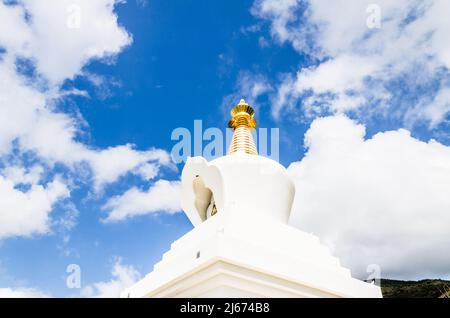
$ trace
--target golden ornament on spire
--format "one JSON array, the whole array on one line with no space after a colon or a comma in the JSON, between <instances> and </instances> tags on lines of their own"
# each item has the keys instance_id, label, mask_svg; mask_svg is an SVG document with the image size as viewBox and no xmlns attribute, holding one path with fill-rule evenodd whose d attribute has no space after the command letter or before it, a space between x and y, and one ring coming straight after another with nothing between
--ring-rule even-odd
<instances>
[{"instance_id":1,"label":"golden ornament on spire","mask_svg":"<svg viewBox=\"0 0 450 318\"><path fill-rule=\"evenodd\" d=\"M241 152L242 153L257 155L257 149L254 142L251 130L256 128L257 126L256 120L254 118L254 111L252 107L245 102L242 98L238 105L235 106L231 111L231 115L232 117L229 123L229 128L233 128L234 132L233 136L228 152L229 155Z\"/></svg>"}]
</instances>

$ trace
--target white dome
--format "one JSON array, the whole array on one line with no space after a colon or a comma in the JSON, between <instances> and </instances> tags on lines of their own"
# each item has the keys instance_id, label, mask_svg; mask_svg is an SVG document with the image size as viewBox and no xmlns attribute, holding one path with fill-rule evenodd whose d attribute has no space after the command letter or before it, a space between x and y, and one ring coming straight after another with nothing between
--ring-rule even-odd
<instances>
[{"instance_id":1,"label":"white dome","mask_svg":"<svg viewBox=\"0 0 450 318\"><path fill-rule=\"evenodd\" d=\"M294 185L285 168L273 160L261 156L242 153L238 153L222 157L209 162L201 157L189 158L182 173L182 207L195 227L206 219L206 211L213 195L217 209L217 213L227 213L230 217L251 218L255 223L259 219L264 219L287 223L289 218L295 191Z\"/></svg>"}]
</instances>

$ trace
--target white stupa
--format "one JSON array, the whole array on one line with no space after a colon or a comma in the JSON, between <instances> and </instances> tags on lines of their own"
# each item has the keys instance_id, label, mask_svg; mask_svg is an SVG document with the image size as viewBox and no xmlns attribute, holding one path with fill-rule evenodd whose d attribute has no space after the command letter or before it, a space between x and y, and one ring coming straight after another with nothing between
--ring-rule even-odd
<instances>
[{"instance_id":1,"label":"white stupa","mask_svg":"<svg viewBox=\"0 0 450 318\"><path fill-rule=\"evenodd\" d=\"M182 207L195 228L173 243L170 250L164 254L161 261L154 266L154 270L133 286L122 293L122 297L333 297L381 297L381 290L377 286L352 278L349 270L341 266L338 259L332 256L328 248L320 243L317 237L290 226L288 222L295 193L295 187L285 168L273 160L258 155L251 133L256 126L253 109L242 100L233 110L229 126L235 130L228 155L209 162L201 157L189 158L182 173Z\"/></svg>"}]
</instances>

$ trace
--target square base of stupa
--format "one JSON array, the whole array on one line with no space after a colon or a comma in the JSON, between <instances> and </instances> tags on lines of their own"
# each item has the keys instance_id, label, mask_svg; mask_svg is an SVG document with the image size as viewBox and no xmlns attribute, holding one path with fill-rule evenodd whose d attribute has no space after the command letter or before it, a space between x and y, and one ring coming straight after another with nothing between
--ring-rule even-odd
<instances>
[{"instance_id":1,"label":"square base of stupa","mask_svg":"<svg viewBox=\"0 0 450 318\"><path fill-rule=\"evenodd\" d=\"M203 223L172 244L171 248L155 266L153 271L133 286L122 293L122 297L184 297L188 298L201 297L246 298L259 297L381 297L381 292L379 287L351 277L350 271L340 266L338 259L332 256L327 248L321 244L316 237L284 224L260 223L254 229L238 225L249 223L236 221L219 215Z\"/></svg>"}]
</instances>

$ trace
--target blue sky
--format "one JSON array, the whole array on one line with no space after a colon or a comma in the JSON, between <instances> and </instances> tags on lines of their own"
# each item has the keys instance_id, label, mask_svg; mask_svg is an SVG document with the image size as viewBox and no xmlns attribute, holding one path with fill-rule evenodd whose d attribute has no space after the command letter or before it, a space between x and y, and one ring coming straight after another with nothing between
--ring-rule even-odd
<instances>
[{"instance_id":1,"label":"blue sky","mask_svg":"<svg viewBox=\"0 0 450 318\"><path fill-rule=\"evenodd\" d=\"M0 234L0 287L61 297L80 295L80 290L66 287L66 266L77 263L81 269L82 289L90 285L94 296L103 292L95 283L117 281L122 277L111 272L117 263L127 273L137 271L142 275L148 273L173 241L193 228L184 214L163 208L147 199L148 209L140 207L138 215L128 207L127 217L114 222L104 221L110 211L105 204L134 188L148 194L159 180L168 180L175 187L184 164L173 165L162 157L139 160L112 177L102 169L116 160L104 151L122 145L130 145L122 156L148 156L147 151L158 149L168 154L175 143L170 136L176 127L194 128L194 120L201 119L204 127L225 128L230 108L242 98L249 100L257 111L256 117L260 127L280 128L280 161L296 179L297 191L308 194L296 201L299 207L292 224L316 234L357 273L372 261L380 264L387 276L400 278L449 277L450 260L440 253L422 265L421 256L432 246L448 249L449 203L444 194L448 188L450 135L449 126L450 57L441 37L446 25L437 14L448 3L429 0L429 6L420 7L413 1L404 1L404 8L380 1L382 27L371 29L364 24L371 14L365 6L350 0L337 9L318 1L171 1L155 0L118 3L108 0L92 8L81 0L82 33L74 35L67 31L55 32L40 20L41 8L26 1L2 1L0 16L30 14L31 20L19 26L5 23L0 34L0 46L6 50L1 59L4 90L0 90L2 116L14 117L7 92L15 89L17 75L23 80L18 86L46 99L39 113L48 115L47 127L59 127L62 140L52 131L42 141L37 139L39 128L17 132L12 128L4 150L0 149L2 182L11 177L6 168L19 166L29 173L34 165L42 166L43 171L38 181L16 182L13 190L28 193L32 187L41 186L48 190L52 180L60 180L70 194L60 188L58 196L43 213L48 216L47 224L23 231L16 223ZM402 257L392 257L387 246L403 249L412 236L426 242ZM86 11L90 10L113 24L110 29L89 30L92 20ZM387 223L377 223L376 231L355 232L361 223L378 215ZM433 223L415 228L428 214L427 207L431 207L442 228ZM136 170L149 162L157 176L145 177ZM52 3L51 17L68 13ZM348 252L352 247L361 252L362 261L358 261ZM319 223L330 215L339 219L327 226ZM403 17L415 8L420 13L405 22ZM431 191L417 203L410 199L424 193L424 187ZM348 228L349 221L356 209L360 217ZM364 173L378 170L391 179ZM7 207L1 207L0 220L8 217ZM324 201L316 213L311 201ZM14 32L23 43L11 40L7 35ZM172 207L177 198L160 199ZM19 29L38 30L31 37ZM399 185L394 192L387 190L390 182ZM21 58L29 68L19 72ZM370 185L361 187L359 177ZM17 204L34 205L32 200ZM73 70L65 65L75 61ZM334 9L336 20L329 18ZM45 145L56 144L56 150ZM335 182L335 187L323 186ZM362 242L371 242L366 248Z\"/></svg>"}]
</instances>

